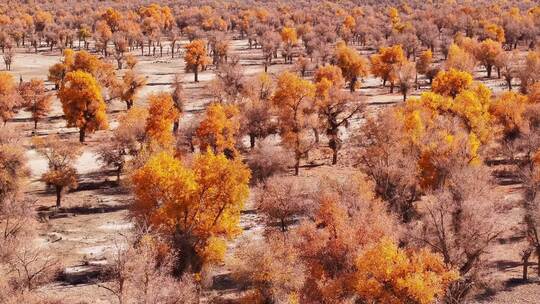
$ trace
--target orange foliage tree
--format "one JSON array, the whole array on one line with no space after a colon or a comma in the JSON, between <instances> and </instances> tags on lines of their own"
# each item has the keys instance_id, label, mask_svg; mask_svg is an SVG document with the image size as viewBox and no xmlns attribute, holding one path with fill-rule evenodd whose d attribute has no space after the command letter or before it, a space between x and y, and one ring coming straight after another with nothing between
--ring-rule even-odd
<instances>
[{"instance_id":1,"label":"orange foliage tree","mask_svg":"<svg viewBox=\"0 0 540 304\"><path fill-rule=\"evenodd\" d=\"M186 65L186 70L190 71L194 73L194 81L198 83L198 74L200 69L204 69L210 62L210 57L207 56L206 43L202 40L195 40L189 44L185 47L186 51L184 58Z\"/></svg>"},{"instance_id":2,"label":"orange foliage tree","mask_svg":"<svg viewBox=\"0 0 540 304\"><path fill-rule=\"evenodd\" d=\"M173 247L179 250L179 258L177 269L181 272L199 272L205 264L216 262L222 259L226 248L225 241L237 235L241 230L239 226L240 214L249 191L248 184L251 171L239 160L229 160L222 154L215 154L210 150L205 153L196 155L191 166L187 166L166 152L162 152L151 157L145 165L132 174L135 198L131 213L133 217L139 225L149 227L169 238Z\"/></svg>"},{"instance_id":3,"label":"orange foliage tree","mask_svg":"<svg viewBox=\"0 0 540 304\"><path fill-rule=\"evenodd\" d=\"M396 45L389 47L382 47L377 54L370 56L371 66L371 70L372 74L383 79L383 86L385 86L387 81L389 81L391 85L391 94L393 91L394 85L397 80L396 69L406 61L403 50L401 45Z\"/></svg>"},{"instance_id":4,"label":"orange foliage tree","mask_svg":"<svg viewBox=\"0 0 540 304\"><path fill-rule=\"evenodd\" d=\"M364 108L364 104L360 102L355 103L351 95L341 90L344 81L340 69L336 66L328 65L319 68L315 73L316 89L316 98L315 98L318 114L321 119L321 124L325 127L327 136L329 137L329 145L333 152L332 164L337 164L338 152L341 148L342 144L342 140L339 136L339 129L343 126L347 127L350 119Z\"/></svg>"},{"instance_id":5,"label":"orange foliage tree","mask_svg":"<svg viewBox=\"0 0 540 304\"><path fill-rule=\"evenodd\" d=\"M336 47L334 56L335 56L336 65L340 67L342 71L343 76L348 83L349 81L349 87L351 92L354 92L357 85L358 78L366 77L368 74L368 65L367 60L358 54L358 52L341 42Z\"/></svg>"},{"instance_id":6,"label":"orange foliage tree","mask_svg":"<svg viewBox=\"0 0 540 304\"><path fill-rule=\"evenodd\" d=\"M272 99L273 104L277 110L280 123L280 132L284 145L295 153L295 173L297 176L299 172L300 160L315 146L316 141L311 139L307 132L317 125L312 121L315 119L314 110L312 105L315 94L315 86L310 82L301 78L295 74L290 72L284 72L278 78L276 91Z\"/></svg>"},{"instance_id":7,"label":"orange foliage tree","mask_svg":"<svg viewBox=\"0 0 540 304\"><path fill-rule=\"evenodd\" d=\"M488 78L491 78L492 69L496 64L497 59L500 54L504 52L500 42L494 41L490 39L486 39L477 46L476 53L476 57L481 64L486 68Z\"/></svg>"},{"instance_id":8,"label":"orange foliage tree","mask_svg":"<svg viewBox=\"0 0 540 304\"><path fill-rule=\"evenodd\" d=\"M526 129L525 113L529 104L529 98L525 95L514 92L505 92L490 105L490 112L501 129L502 138L507 140L514 139Z\"/></svg>"},{"instance_id":9,"label":"orange foliage tree","mask_svg":"<svg viewBox=\"0 0 540 304\"><path fill-rule=\"evenodd\" d=\"M145 77L138 75L132 70L128 70L124 75L121 82L116 83L114 87L115 95L119 96L120 99L125 102L128 110L133 106L135 98L138 92L146 83Z\"/></svg>"},{"instance_id":10,"label":"orange foliage tree","mask_svg":"<svg viewBox=\"0 0 540 304\"><path fill-rule=\"evenodd\" d=\"M281 37L284 44L283 50L283 54L285 58L285 62L288 63L292 63L293 55L292 48L296 45L298 40L297 35L296 29L291 27L284 27L281 32Z\"/></svg>"},{"instance_id":11,"label":"orange foliage tree","mask_svg":"<svg viewBox=\"0 0 540 304\"><path fill-rule=\"evenodd\" d=\"M145 127L147 135L150 141L159 145L164 148L169 147L174 143L174 136L172 131L173 125L179 115L179 114L169 93L158 93L149 96L148 99L149 107L148 111L149 113L146 122L146 127Z\"/></svg>"},{"instance_id":12,"label":"orange foliage tree","mask_svg":"<svg viewBox=\"0 0 540 304\"><path fill-rule=\"evenodd\" d=\"M80 142L84 142L86 133L106 129L108 126L106 111L106 105L101 94L101 89L95 78L89 73L82 71L76 71L67 73L58 94L69 127L79 127L79 138Z\"/></svg>"},{"instance_id":13,"label":"orange foliage tree","mask_svg":"<svg viewBox=\"0 0 540 304\"><path fill-rule=\"evenodd\" d=\"M383 239L360 255L356 261L355 289L359 296L367 302L388 303L414 303L427 304L432 303L442 298L451 282L459 278L459 273L448 268L441 257L425 249L417 250L405 250L398 248L394 242L387 238Z\"/></svg>"},{"instance_id":14,"label":"orange foliage tree","mask_svg":"<svg viewBox=\"0 0 540 304\"><path fill-rule=\"evenodd\" d=\"M20 96L18 92L12 76L6 72L0 72L0 117L5 124L8 120L12 118L22 104L23 101Z\"/></svg>"},{"instance_id":15,"label":"orange foliage tree","mask_svg":"<svg viewBox=\"0 0 540 304\"><path fill-rule=\"evenodd\" d=\"M240 127L238 118L239 112L238 108L234 105L223 105L218 103L214 103L207 107L205 117L200 123L196 133L199 146L201 151L205 151L207 148L211 148L215 153L224 153L229 156L233 156L236 152L235 143L236 145L236 138Z\"/></svg>"},{"instance_id":16,"label":"orange foliage tree","mask_svg":"<svg viewBox=\"0 0 540 304\"><path fill-rule=\"evenodd\" d=\"M433 81L432 87L432 91L440 95L455 97L464 90L468 89L471 85L473 79L471 74L467 72L458 70L452 68L447 71L443 71L439 72Z\"/></svg>"}]
</instances>

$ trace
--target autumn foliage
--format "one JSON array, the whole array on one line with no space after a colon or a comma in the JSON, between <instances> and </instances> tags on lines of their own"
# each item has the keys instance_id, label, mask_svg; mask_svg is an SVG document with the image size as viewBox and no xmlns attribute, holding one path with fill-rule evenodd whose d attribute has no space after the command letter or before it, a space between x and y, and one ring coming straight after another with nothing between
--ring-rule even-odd
<instances>
[{"instance_id":1,"label":"autumn foliage","mask_svg":"<svg viewBox=\"0 0 540 304\"><path fill-rule=\"evenodd\" d=\"M80 142L84 142L86 134L99 130L105 129L108 127L106 111L106 105L101 94L101 89L95 78L91 74L79 70L70 72L66 75L58 94L69 127L78 127L80 135L79 138Z\"/></svg>"},{"instance_id":2,"label":"autumn foliage","mask_svg":"<svg viewBox=\"0 0 540 304\"><path fill-rule=\"evenodd\" d=\"M173 246L177 247L181 255L178 268L182 271L198 272L204 264L217 262L222 259L226 248L224 241L238 234L240 212L247 197L250 172L239 160L229 160L222 154L218 154L208 151L195 157L192 164L188 166L182 161L164 152L155 155L142 167L133 173L132 180L136 197L131 214L139 225L151 227L169 238Z\"/></svg>"},{"instance_id":3,"label":"autumn foliage","mask_svg":"<svg viewBox=\"0 0 540 304\"><path fill-rule=\"evenodd\" d=\"M355 277L356 282L355 289L361 298L370 302L393 303L402 303L407 302L428 304L444 297L445 292L451 282L459 277L458 273L448 268L441 257L425 249L418 251L400 249L390 239L383 239L361 254L356 261L356 267L359 269Z\"/></svg>"},{"instance_id":4,"label":"autumn foliage","mask_svg":"<svg viewBox=\"0 0 540 304\"><path fill-rule=\"evenodd\" d=\"M145 126L146 133L150 141L159 145L164 148L170 147L174 143L173 124L179 115L177 110L174 105L171 95L166 93L158 93L148 97L149 108L148 109L148 116L146 120L146 128Z\"/></svg>"}]
</instances>

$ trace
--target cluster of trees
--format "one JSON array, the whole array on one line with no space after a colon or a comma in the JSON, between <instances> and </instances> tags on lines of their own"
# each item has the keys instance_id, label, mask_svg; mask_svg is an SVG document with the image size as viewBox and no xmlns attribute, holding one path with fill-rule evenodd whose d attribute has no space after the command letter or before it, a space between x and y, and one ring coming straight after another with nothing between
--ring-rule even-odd
<instances>
[{"instance_id":1,"label":"cluster of trees","mask_svg":"<svg viewBox=\"0 0 540 304\"><path fill-rule=\"evenodd\" d=\"M0 286L2 290L0 294L0 301L4 303L46 303L33 292L42 285L54 280L59 273L61 265L58 259L44 248L34 241L38 233L37 228L39 224L35 212L35 202L23 194L30 172L22 145L22 138L12 129L4 126L0 132L0 264Z\"/></svg>"}]
</instances>

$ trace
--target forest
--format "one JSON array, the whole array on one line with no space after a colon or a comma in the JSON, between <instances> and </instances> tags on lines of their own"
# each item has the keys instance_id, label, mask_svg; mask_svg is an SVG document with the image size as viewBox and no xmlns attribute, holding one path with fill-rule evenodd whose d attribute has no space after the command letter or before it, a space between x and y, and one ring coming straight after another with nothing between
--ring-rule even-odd
<instances>
[{"instance_id":1,"label":"forest","mask_svg":"<svg viewBox=\"0 0 540 304\"><path fill-rule=\"evenodd\" d=\"M381 304L540 303L540 2L527 0L350 0L334 1L312 0L152 0L3 0L0 11L0 304Z\"/></svg>"}]
</instances>

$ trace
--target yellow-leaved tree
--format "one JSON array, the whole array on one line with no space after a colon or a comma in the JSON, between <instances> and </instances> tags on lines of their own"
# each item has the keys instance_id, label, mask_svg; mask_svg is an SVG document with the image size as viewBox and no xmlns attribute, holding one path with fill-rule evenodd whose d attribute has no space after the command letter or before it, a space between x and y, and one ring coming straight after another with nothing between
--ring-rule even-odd
<instances>
[{"instance_id":1,"label":"yellow-leaved tree","mask_svg":"<svg viewBox=\"0 0 540 304\"><path fill-rule=\"evenodd\" d=\"M225 241L239 234L241 230L239 226L240 214L249 192L250 170L239 160L229 160L222 154L215 154L209 149L206 153L196 155L190 166L185 165L182 161L165 152L159 153L150 158L146 164L134 172L132 176L135 198L131 213L138 225L148 227L163 235L179 253L177 268L179 272L199 272L205 264L213 263L222 260L226 247Z\"/></svg>"},{"instance_id":2,"label":"yellow-leaved tree","mask_svg":"<svg viewBox=\"0 0 540 304\"><path fill-rule=\"evenodd\" d=\"M175 108L173 100L170 94L166 93L156 93L158 94L153 94L148 97L149 108L148 111L148 116L146 122L146 127L145 129L150 142L158 145L164 148L170 147L174 143L173 124L178 118L179 114L176 108Z\"/></svg>"},{"instance_id":3,"label":"yellow-leaved tree","mask_svg":"<svg viewBox=\"0 0 540 304\"><path fill-rule=\"evenodd\" d=\"M348 127L350 119L364 108L364 103L355 101L350 93L341 91L344 81L339 67L331 65L327 65L318 68L315 73L316 97L315 95L316 106L319 116L321 126L325 128L326 134L329 140L329 147L333 150L332 164L337 164L338 152L342 146L342 140L339 135L339 129L342 127Z\"/></svg>"},{"instance_id":4,"label":"yellow-leaved tree","mask_svg":"<svg viewBox=\"0 0 540 304\"><path fill-rule=\"evenodd\" d=\"M358 78L366 77L369 71L368 66L367 60L363 57L355 50L344 43L342 42L337 44L334 56L336 61L336 65L340 67L344 78L349 84L350 91L354 92L358 82Z\"/></svg>"},{"instance_id":5,"label":"yellow-leaved tree","mask_svg":"<svg viewBox=\"0 0 540 304\"><path fill-rule=\"evenodd\" d=\"M401 45L395 45L390 47L382 47L377 54L375 54L370 57L371 65L371 71L374 76L380 77L383 81L383 86L385 86L387 81L391 83L390 92L393 93L394 84L398 80L398 76L396 72L399 66L400 66L406 62L406 59Z\"/></svg>"},{"instance_id":6,"label":"yellow-leaved tree","mask_svg":"<svg viewBox=\"0 0 540 304\"><path fill-rule=\"evenodd\" d=\"M195 40L189 44L185 47L186 51L184 58L186 65L186 70L194 73L194 81L198 83L198 76L199 70L204 69L210 62L210 58L207 54L206 45L203 40Z\"/></svg>"},{"instance_id":7,"label":"yellow-leaved tree","mask_svg":"<svg viewBox=\"0 0 540 304\"><path fill-rule=\"evenodd\" d=\"M280 124L280 133L283 144L295 153L295 174L298 175L299 171L300 160L316 145L316 140L310 136L309 132L318 125L316 121L317 118L313 104L313 100L315 95L315 88L314 84L301 78L295 74L290 72L284 72L278 78L276 91L272 99L273 104L277 111Z\"/></svg>"},{"instance_id":8,"label":"yellow-leaved tree","mask_svg":"<svg viewBox=\"0 0 540 304\"><path fill-rule=\"evenodd\" d=\"M19 94L16 86L12 76L7 72L0 72L0 119L5 123L14 116L18 109L18 108L22 106L24 101Z\"/></svg>"},{"instance_id":9,"label":"yellow-leaved tree","mask_svg":"<svg viewBox=\"0 0 540 304\"><path fill-rule=\"evenodd\" d=\"M465 71L461 71L453 68L451 68L447 71L443 71L439 72L433 81L432 87L432 91L439 94L446 96L450 96L454 98L460 93L464 90L468 89L472 85L473 78L471 74Z\"/></svg>"},{"instance_id":10,"label":"yellow-leaved tree","mask_svg":"<svg viewBox=\"0 0 540 304\"><path fill-rule=\"evenodd\" d=\"M224 153L229 156L233 156L236 152L235 144L236 142L236 137L239 131L240 127L238 118L239 112L238 108L234 105L224 105L217 103L213 103L207 107L205 117L200 123L196 133L199 146L201 151L205 151L209 147L216 153Z\"/></svg>"},{"instance_id":11,"label":"yellow-leaved tree","mask_svg":"<svg viewBox=\"0 0 540 304\"><path fill-rule=\"evenodd\" d=\"M79 128L79 138L80 142L84 142L86 134L99 130L107 129L108 125L106 111L106 105L102 96L100 87L95 78L89 73L82 71L74 71L67 74L58 93L58 96L62 104L63 111L69 127L75 127Z\"/></svg>"},{"instance_id":12,"label":"yellow-leaved tree","mask_svg":"<svg viewBox=\"0 0 540 304\"><path fill-rule=\"evenodd\" d=\"M293 53L293 48L297 43L298 40L297 35L296 29L292 27L284 27L281 32L281 38L284 45L283 48L283 55L285 58L285 62L288 63L292 63Z\"/></svg>"},{"instance_id":13,"label":"yellow-leaved tree","mask_svg":"<svg viewBox=\"0 0 540 304\"><path fill-rule=\"evenodd\" d=\"M443 261L442 257L425 249L417 250L405 250L398 248L394 242L387 238L383 238L380 242L360 255L356 262L357 271L355 275L355 289L360 298L369 303L386 303L390 304L413 303L425 304L432 303L443 297L449 285L460 277L458 272L447 267Z\"/></svg>"}]
</instances>

